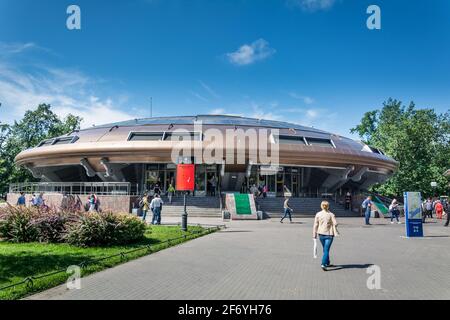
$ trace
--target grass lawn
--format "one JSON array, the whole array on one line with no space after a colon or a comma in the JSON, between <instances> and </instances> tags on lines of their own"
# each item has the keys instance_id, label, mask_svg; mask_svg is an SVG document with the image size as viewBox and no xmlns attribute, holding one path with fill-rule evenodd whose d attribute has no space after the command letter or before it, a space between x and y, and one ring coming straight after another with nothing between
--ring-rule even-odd
<instances>
[{"instance_id":1,"label":"grass lawn","mask_svg":"<svg viewBox=\"0 0 450 320\"><path fill-rule=\"evenodd\" d=\"M151 250L141 250L126 255L107 259L103 261L90 263L81 271L83 276L126 262L207 234L208 230L198 226L189 227L186 239L182 238L168 243L163 241L180 237L184 234L178 226L153 226L148 229L142 242L136 244L124 246L86 248L77 247L66 244L43 244L37 243L19 244L4 242L0 242L0 288L21 281L30 276L37 277L57 271L64 270L69 266L91 261L134 249L145 248L151 244ZM53 287L66 282L70 274L63 272L40 279L34 279L32 287L22 284L10 289L0 290L0 299L17 299L36 292Z\"/></svg>"}]
</instances>

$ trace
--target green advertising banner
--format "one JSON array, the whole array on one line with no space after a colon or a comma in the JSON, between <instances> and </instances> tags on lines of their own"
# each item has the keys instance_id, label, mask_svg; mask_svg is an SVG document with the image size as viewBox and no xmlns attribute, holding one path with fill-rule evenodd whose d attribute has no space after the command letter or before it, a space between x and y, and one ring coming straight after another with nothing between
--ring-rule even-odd
<instances>
[{"instance_id":1,"label":"green advertising banner","mask_svg":"<svg viewBox=\"0 0 450 320\"><path fill-rule=\"evenodd\" d=\"M234 196L235 200L236 210L236 214L241 215L251 215L252 213L250 205L249 196L248 194L235 194Z\"/></svg>"}]
</instances>

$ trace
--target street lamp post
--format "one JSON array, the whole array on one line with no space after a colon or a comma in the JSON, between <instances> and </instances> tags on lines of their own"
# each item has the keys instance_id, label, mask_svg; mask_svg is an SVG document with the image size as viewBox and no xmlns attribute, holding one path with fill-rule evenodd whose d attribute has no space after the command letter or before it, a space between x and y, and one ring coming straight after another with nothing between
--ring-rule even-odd
<instances>
[{"instance_id":1,"label":"street lamp post","mask_svg":"<svg viewBox=\"0 0 450 320\"><path fill-rule=\"evenodd\" d=\"M187 195L188 191L184 192L184 210L182 216L182 223L181 227L182 231L186 232L187 230L187 220L188 216L186 207L187 203L186 204L187 199Z\"/></svg>"}]
</instances>

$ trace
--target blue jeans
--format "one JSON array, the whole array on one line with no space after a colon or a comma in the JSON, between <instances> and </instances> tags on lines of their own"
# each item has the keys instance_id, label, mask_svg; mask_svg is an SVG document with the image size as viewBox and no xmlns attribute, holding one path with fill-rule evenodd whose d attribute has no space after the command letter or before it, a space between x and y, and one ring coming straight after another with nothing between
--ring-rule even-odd
<instances>
[{"instance_id":1,"label":"blue jeans","mask_svg":"<svg viewBox=\"0 0 450 320\"><path fill-rule=\"evenodd\" d=\"M370 219L371 211L370 207L367 207L365 210L365 222L367 226L370 222Z\"/></svg>"},{"instance_id":2,"label":"blue jeans","mask_svg":"<svg viewBox=\"0 0 450 320\"><path fill-rule=\"evenodd\" d=\"M392 223L395 218L398 223L399 221L399 211L395 210L391 211L391 221Z\"/></svg>"},{"instance_id":3,"label":"blue jeans","mask_svg":"<svg viewBox=\"0 0 450 320\"><path fill-rule=\"evenodd\" d=\"M284 215L281 220L282 222L285 218L289 217L289 218L292 223L291 211L292 210L288 208L284 208Z\"/></svg>"},{"instance_id":4,"label":"blue jeans","mask_svg":"<svg viewBox=\"0 0 450 320\"><path fill-rule=\"evenodd\" d=\"M142 218L144 222L146 219L147 214L148 210L143 210L142 213L143 211L143 215Z\"/></svg>"},{"instance_id":5,"label":"blue jeans","mask_svg":"<svg viewBox=\"0 0 450 320\"><path fill-rule=\"evenodd\" d=\"M156 208L152 209L153 213L152 222L153 225L158 224L162 223L161 222L161 214L159 206L158 208Z\"/></svg>"},{"instance_id":6,"label":"blue jeans","mask_svg":"<svg viewBox=\"0 0 450 320\"><path fill-rule=\"evenodd\" d=\"M319 238L321 243L323 247L323 253L322 264L323 266L327 266L330 265L330 252L331 246L333 242L334 238L333 236L325 235L319 235Z\"/></svg>"}]
</instances>

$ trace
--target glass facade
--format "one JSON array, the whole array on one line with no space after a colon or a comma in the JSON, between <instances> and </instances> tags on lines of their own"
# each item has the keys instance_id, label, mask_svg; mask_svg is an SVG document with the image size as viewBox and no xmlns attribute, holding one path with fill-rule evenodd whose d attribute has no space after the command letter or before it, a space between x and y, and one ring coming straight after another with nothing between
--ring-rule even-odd
<instances>
[{"instance_id":1,"label":"glass facade","mask_svg":"<svg viewBox=\"0 0 450 320\"><path fill-rule=\"evenodd\" d=\"M231 174L237 176L242 176L242 187L240 183L238 189L243 193L248 193L253 185L262 188L266 186L268 191L267 197L283 197L286 193L290 193L294 197L322 197L330 192L326 188L320 187L320 179L326 178L326 174L318 168L294 167L280 167L273 171L269 171L258 166L253 166L248 177L244 171ZM220 166L214 165L202 165L196 165L195 174L195 187L194 196L217 196L221 192L236 192L232 190L226 190L226 185L221 186L222 178L220 175ZM176 187L176 164L146 164L144 167L144 178L142 191L146 191L153 195L154 186L158 186L164 196L170 184Z\"/></svg>"}]
</instances>

